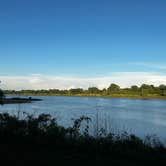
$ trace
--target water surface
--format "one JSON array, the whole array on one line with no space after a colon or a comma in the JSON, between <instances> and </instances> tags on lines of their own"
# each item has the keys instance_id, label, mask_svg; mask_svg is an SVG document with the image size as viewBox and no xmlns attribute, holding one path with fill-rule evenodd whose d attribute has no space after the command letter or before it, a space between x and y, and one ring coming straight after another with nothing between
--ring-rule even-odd
<instances>
[{"instance_id":1,"label":"water surface","mask_svg":"<svg viewBox=\"0 0 166 166\"><path fill-rule=\"evenodd\" d=\"M104 128L108 131L111 130L115 132L120 132L125 129L128 132L133 133L143 138L146 135L153 135L155 134L162 139L166 138L166 100L148 99L149 100L137 99L115 98L86 97L67 97L57 96L53 97L47 96L38 96L37 98L43 99L43 101L34 102L29 104L30 103L22 104L12 104L0 106L0 112L7 112L11 114L18 114L18 112L26 112L32 114L37 115L41 113L47 113L57 118L58 123L66 127L71 126L73 122L71 119L78 118L83 115L90 117L92 120L91 129L91 133L95 128L96 122L98 122L99 126Z\"/></svg>"}]
</instances>

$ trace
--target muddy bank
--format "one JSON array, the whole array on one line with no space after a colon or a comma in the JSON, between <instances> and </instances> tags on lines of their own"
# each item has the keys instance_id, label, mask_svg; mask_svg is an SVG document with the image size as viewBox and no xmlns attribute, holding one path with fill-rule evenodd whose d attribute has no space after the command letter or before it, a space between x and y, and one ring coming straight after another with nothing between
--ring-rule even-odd
<instances>
[{"instance_id":1,"label":"muddy bank","mask_svg":"<svg viewBox=\"0 0 166 166\"><path fill-rule=\"evenodd\" d=\"M43 101L40 99L34 98L28 97L30 98L21 98L17 97L19 98L8 98L0 99L0 104L13 104L26 103L30 103L34 101Z\"/></svg>"}]
</instances>

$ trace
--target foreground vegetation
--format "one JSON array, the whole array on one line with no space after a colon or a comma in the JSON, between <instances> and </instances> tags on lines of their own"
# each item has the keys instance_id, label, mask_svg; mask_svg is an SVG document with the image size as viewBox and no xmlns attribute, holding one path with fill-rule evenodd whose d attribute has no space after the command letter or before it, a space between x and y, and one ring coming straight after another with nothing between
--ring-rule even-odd
<instances>
[{"instance_id":1,"label":"foreground vegetation","mask_svg":"<svg viewBox=\"0 0 166 166\"><path fill-rule=\"evenodd\" d=\"M6 113L2 113L4 114L0 114L0 157L1 163L5 163L4 165L48 165L70 165L68 164L77 165L121 165L136 166L149 165L166 166L166 148L157 140L151 137L147 137L143 140L139 138L134 135L130 135L126 133L122 133L121 135L115 135L112 133L105 135L103 130L98 131L97 137L90 136L88 130L89 132L89 124L91 120L87 117L83 116L75 120L72 127L66 128L62 127L57 124L56 119L52 118L50 115L42 114L37 117L30 115L25 114L20 118L16 116L11 116ZM82 122L84 124L81 128ZM80 126L82 131L80 133Z\"/></svg>"},{"instance_id":2,"label":"foreground vegetation","mask_svg":"<svg viewBox=\"0 0 166 166\"><path fill-rule=\"evenodd\" d=\"M131 88L119 88L121 87L115 84L111 84L108 88L105 89L105 88L101 90L96 87L89 87L87 90L79 88L75 89L63 90L56 89L44 90L23 90L19 91L11 90L5 90L4 92L5 94L16 95L31 95L56 96L64 96L62 95L69 96L95 96L114 97L118 97L145 98L161 98L166 99L166 85L161 85L157 87L153 86L155 85L151 85L143 84L143 85L139 87L135 85L130 87Z\"/></svg>"}]
</instances>

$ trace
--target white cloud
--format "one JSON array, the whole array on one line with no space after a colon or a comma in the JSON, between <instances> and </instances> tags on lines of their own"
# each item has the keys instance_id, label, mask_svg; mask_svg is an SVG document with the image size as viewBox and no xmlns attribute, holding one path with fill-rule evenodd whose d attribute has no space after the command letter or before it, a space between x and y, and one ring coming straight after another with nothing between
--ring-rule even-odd
<instances>
[{"instance_id":1,"label":"white cloud","mask_svg":"<svg viewBox=\"0 0 166 166\"><path fill-rule=\"evenodd\" d=\"M80 77L60 76L53 76L36 74L25 76L0 76L0 80L2 81L1 86L4 89L13 89L17 90L24 89L50 89L54 88L61 89L80 88L84 88L85 89L91 86L95 86L101 89L109 86L111 84L109 83L114 83L118 84L122 87L128 87L132 85L140 85L144 83L149 84L159 85L162 84L166 84L166 75L158 73L137 72L115 72L108 76L98 77Z\"/></svg>"}]
</instances>

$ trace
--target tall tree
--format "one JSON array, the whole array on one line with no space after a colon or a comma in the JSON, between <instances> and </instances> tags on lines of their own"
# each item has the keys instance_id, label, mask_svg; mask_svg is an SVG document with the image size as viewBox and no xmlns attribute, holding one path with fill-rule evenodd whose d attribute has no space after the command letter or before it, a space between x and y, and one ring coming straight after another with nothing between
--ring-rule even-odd
<instances>
[{"instance_id":1,"label":"tall tree","mask_svg":"<svg viewBox=\"0 0 166 166\"><path fill-rule=\"evenodd\" d=\"M165 96L166 96L166 85L160 85L159 87L160 91L160 95Z\"/></svg>"},{"instance_id":2,"label":"tall tree","mask_svg":"<svg viewBox=\"0 0 166 166\"><path fill-rule=\"evenodd\" d=\"M115 93L120 91L120 86L119 86L116 84L112 83L108 88L107 90L109 94L111 93Z\"/></svg>"},{"instance_id":3,"label":"tall tree","mask_svg":"<svg viewBox=\"0 0 166 166\"><path fill-rule=\"evenodd\" d=\"M88 93L95 94L100 93L100 90L96 87L89 87L88 89Z\"/></svg>"}]
</instances>

